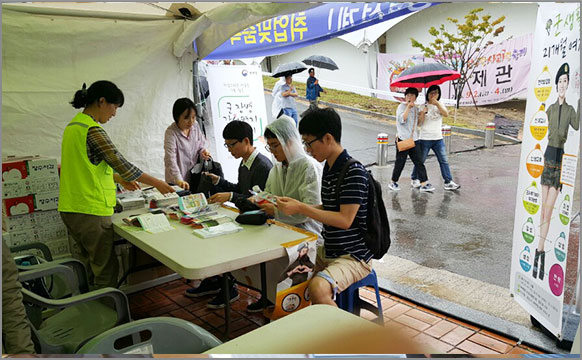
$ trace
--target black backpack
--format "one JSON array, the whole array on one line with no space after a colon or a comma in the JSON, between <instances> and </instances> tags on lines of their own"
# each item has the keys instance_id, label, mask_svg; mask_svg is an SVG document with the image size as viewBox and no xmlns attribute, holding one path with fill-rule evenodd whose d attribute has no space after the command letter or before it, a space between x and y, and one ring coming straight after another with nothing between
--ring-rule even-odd
<instances>
[{"instance_id":1,"label":"black backpack","mask_svg":"<svg viewBox=\"0 0 582 360\"><path fill-rule=\"evenodd\" d=\"M364 240L368 248L372 253L374 259L381 259L387 252L391 244L390 235L390 229L388 217L382 196L381 184L373 178L371 171L367 170L369 187L368 188L367 215L366 219L367 225L367 229L363 235ZM340 188L349 166L359 162L351 157L344 165L340 171L336 188L336 201L339 206Z\"/></svg>"}]
</instances>

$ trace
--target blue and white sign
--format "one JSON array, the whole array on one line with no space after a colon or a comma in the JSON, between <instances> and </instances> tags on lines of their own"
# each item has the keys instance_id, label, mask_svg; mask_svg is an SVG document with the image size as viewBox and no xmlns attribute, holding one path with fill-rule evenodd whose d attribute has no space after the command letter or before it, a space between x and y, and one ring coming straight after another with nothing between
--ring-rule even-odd
<instances>
[{"instance_id":1,"label":"blue and white sign","mask_svg":"<svg viewBox=\"0 0 582 360\"><path fill-rule=\"evenodd\" d=\"M437 5L439 3L411 2L404 3L386 2L380 3L330 3L319 6L306 11L276 17L262 22L248 28L234 35L205 58L205 60L211 60L249 58L282 54L306 46L318 43L372 25Z\"/></svg>"}]
</instances>

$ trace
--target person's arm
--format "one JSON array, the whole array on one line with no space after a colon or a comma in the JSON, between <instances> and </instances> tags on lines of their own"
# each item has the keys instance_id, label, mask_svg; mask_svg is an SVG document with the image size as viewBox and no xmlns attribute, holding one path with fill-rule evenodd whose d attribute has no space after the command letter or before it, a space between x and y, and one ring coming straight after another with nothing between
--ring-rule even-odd
<instances>
[{"instance_id":1,"label":"person's arm","mask_svg":"<svg viewBox=\"0 0 582 360\"><path fill-rule=\"evenodd\" d=\"M175 134L171 129L167 129L165 133L164 140L164 162L166 173L166 181L173 183L185 189L189 189L189 184L183 179L179 168L177 162L177 154L178 150L177 141Z\"/></svg>"},{"instance_id":2,"label":"person's arm","mask_svg":"<svg viewBox=\"0 0 582 360\"><path fill-rule=\"evenodd\" d=\"M578 130L579 129L579 125L580 103L580 99L578 99L577 110L575 108L574 113L574 117L573 115L570 119L570 125L574 130Z\"/></svg>"},{"instance_id":3,"label":"person's arm","mask_svg":"<svg viewBox=\"0 0 582 360\"><path fill-rule=\"evenodd\" d=\"M291 179L303 179L303 183L299 187L297 200L309 205L320 205L321 201L319 175L314 167L309 161L306 168L302 169L303 171L294 174L288 173L287 176ZM305 223L309 218L303 214L287 215L285 214L277 208L273 207L276 219L287 224L293 225Z\"/></svg>"},{"instance_id":4,"label":"person's arm","mask_svg":"<svg viewBox=\"0 0 582 360\"><path fill-rule=\"evenodd\" d=\"M279 210L288 215L301 214L320 222L326 225L335 227L341 229L349 229L354 220L360 205L358 204L344 204L340 205L340 212L334 211L323 210L314 206L311 206L294 199L286 197L278 197L277 204Z\"/></svg>"},{"instance_id":5,"label":"person's arm","mask_svg":"<svg viewBox=\"0 0 582 360\"><path fill-rule=\"evenodd\" d=\"M439 111L443 118L448 116L448 112L445 106L438 101L436 101L435 105L436 105Z\"/></svg>"},{"instance_id":6,"label":"person's arm","mask_svg":"<svg viewBox=\"0 0 582 360\"><path fill-rule=\"evenodd\" d=\"M128 182L138 181L155 187L163 194L176 191L172 187L165 182L149 175L145 173L138 168L127 161L117 149L103 129L99 127L93 127L89 129L87 136L87 143L92 153L95 157L104 161L116 171L122 179Z\"/></svg>"},{"instance_id":7,"label":"person's arm","mask_svg":"<svg viewBox=\"0 0 582 360\"><path fill-rule=\"evenodd\" d=\"M418 119L418 123L417 126L420 127L423 125L425 118L427 111L428 113L428 108L425 104L425 106L419 109Z\"/></svg>"},{"instance_id":8,"label":"person's arm","mask_svg":"<svg viewBox=\"0 0 582 360\"><path fill-rule=\"evenodd\" d=\"M406 103L403 103L398 106L396 114L397 120L399 123L403 124L406 122L408 115L408 108Z\"/></svg>"}]
</instances>

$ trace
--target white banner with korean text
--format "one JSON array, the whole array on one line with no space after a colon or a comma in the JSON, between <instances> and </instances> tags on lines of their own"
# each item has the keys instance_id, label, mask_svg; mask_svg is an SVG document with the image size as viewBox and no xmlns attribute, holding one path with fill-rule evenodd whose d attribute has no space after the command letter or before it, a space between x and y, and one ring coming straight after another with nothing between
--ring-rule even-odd
<instances>
[{"instance_id":1,"label":"white banner with korean text","mask_svg":"<svg viewBox=\"0 0 582 360\"><path fill-rule=\"evenodd\" d=\"M480 58L476 60L478 64L473 70L463 91L460 106L473 106L473 98L477 105L485 105L499 103L515 98L525 99L525 94L531 62L532 33L513 39L507 40L489 47L486 53ZM437 61L432 58L427 58L422 55L388 54L378 54L378 70L377 89L395 92L405 92L403 88L390 87L389 84L397 78L401 72L414 65L425 62L430 64ZM449 81L440 85L443 99L454 99L454 92L453 83ZM381 98L400 101L399 97L380 95Z\"/></svg>"},{"instance_id":2,"label":"white banner with korean text","mask_svg":"<svg viewBox=\"0 0 582 360\"><path fill-rule=\"evenodd\" d=\"M570 223L573 216L574 193L576 180L580 141L580 4L540 3L539 7L533 44L530 75L528 80L527 99L516 201L511 270L510 291L518 303L546 328L560 339L562 331L563 309L570 228Z\"/></svg>"},{"instance_id":3,"label":"white banner with korean text","mask_svg":"<svg viewBox=\"0 0 582 360\"><path fill-rule=\"evenodd\" d=\"M268 123L261 70L259 66L247 65L209 65L207 71L207 78L209 86L212 119L217 152L214 159L222 163L225 179L237 184L238 174L238 168L242 159L235 159L223 145L224 140L222 134L224 128L230 121L237 120L244 121L250 124L253 129L253 145L262 153L270 159L270 153L266 152L263 134Z\"/></svg>"}]
</instances>

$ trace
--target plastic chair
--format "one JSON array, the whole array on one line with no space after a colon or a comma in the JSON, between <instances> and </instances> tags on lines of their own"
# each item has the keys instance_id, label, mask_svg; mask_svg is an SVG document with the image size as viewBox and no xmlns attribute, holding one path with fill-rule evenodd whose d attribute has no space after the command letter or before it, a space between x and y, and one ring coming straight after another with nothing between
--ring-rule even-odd
<instances>
[{"instance_id":1,"label":"plastic chair","mask_svg":"<svg viewBox=\"0 0 582 360\"><path fill-rule=\"evenodd\" d=\"M75 272L67 266L50 262L32 266L35 269L19 272L19 281L25 282L37 279L56 276L63 280L70 292L71 296L63 299L52 299L41 296L27 289L22 289L23 299L32 330L33 340L37 348L37 352L45 354L63 354L74 353L81 344L93 337L120 324L131 321L128 300L124 293L114 288L105 288L85 293L80 292L78 279ZM113 304L114 308L105 304L105 298Z\"/></svg>"},{"instance_id":2,"label":"plastic chair","mask_svg":"<svg viewBox=\"0 0 582 360\"><path fill-rule=\"evenodd\" d=\"M166 317L155 317L135 321L115 327L97 336L90 340L78 350L77 354L198 354L206 351L221 344L219 340L209 332L198 326L182 319ZM144 331L149 331L151 336L147 339L140 338Z\"/></svg>"},{"instance_id":3,"label":"plastic chair","mask_svg":"<svg viewBox=\"0 0 582 360\"><path fill-rule=\"evenodd\" d=\"M378 318L376 320L379 324L383 324L383 316L381 300L377 279L377 275L373 269L370 274L363 279L351 285L345 290L337 295L336 302L339 308L352 313L359 315L359 310L363 307L372 311L377 311ZM359 296L359 288L365 286L373 286L376 293L377 308L367 302L361 300Z\"/></svg>"}]
</instances>

